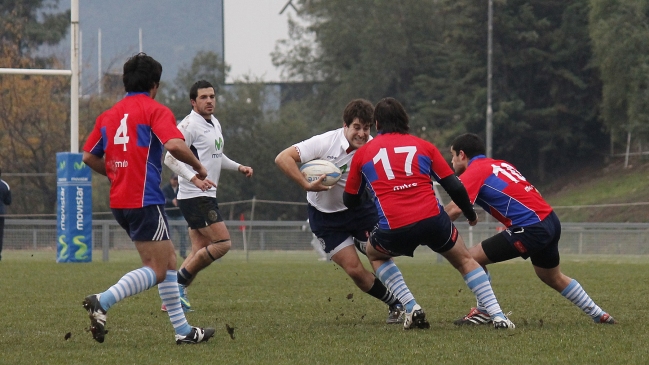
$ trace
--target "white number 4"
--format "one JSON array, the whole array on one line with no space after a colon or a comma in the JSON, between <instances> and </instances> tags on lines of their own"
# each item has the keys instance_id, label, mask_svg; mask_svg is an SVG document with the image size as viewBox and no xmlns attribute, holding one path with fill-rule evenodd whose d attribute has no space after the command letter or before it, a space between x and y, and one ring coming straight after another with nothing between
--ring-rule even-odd
<instances>
[{"instance_id":1,"label":"white number 4","mask_svg":"<svg viewBox=\"0 0 649 365\"><path fill-rule=\"evenodd\" d=\"M381 162L388 180L391 180L395 178L388 156L386 148L381 148L377 154L373 159L374 164L380 161ZM415 154L417 150L415 146L406 146L402 147L395 147L394 150L395 153L407 153L404 168L407 176L412 175L412 162Z\"/></svg>"},{"instance_id":2,"label":"white number 4","mask_svg":"<svg viewBox=\"0 0 649 365\"><path fill-rule=\"evenodd\" d=\"M127 126L127 122L128 114L125 114L121 121L120 120L120 125L116 132L115 136L114 137L114 144L117 145L123 145L123 151L127 150L126 146L129 141L129 137L127 134L128 130Z\"/></svg>"}]
</instances>

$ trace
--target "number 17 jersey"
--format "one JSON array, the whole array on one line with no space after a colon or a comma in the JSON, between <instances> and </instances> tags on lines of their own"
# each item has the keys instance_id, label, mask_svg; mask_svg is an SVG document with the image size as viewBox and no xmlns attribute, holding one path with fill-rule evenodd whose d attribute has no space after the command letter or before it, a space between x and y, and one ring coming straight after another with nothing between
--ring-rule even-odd
<instances>
[{"instance_id":1,"label":"number 17 jersey","mask_svg":"<svg viewBox=\"0 0 649 365\"><path fill-rule=\"evenodd\" d=\"M385 133L379 135L359 149L353 158L345 190L349 194L360 194L366 185L375 198L375 202L379 215L379 227L383 229L397 229L441 213L433 188L431 177L438 181L453 174L452 170L437 148L433 144L410 134Z\"/></svg>"},{"instance_id":2,"label":"number 17 jersey","mask_svg":"<svg viewBox=\"0 0 649 365\"><path fill-rule=\"evenodd\" d=\"M83 150L105 159L106 174L111 183L110 190L110 208L127 209L140 208L145 206L165 203L165 199L160 187L161 180L163 144L173 138L185 139L183 135L177 128L174 115L168 108L152 99L148 93L131 93L97 118L95 126L84 145Z\"/></svg>"}]
</instances>

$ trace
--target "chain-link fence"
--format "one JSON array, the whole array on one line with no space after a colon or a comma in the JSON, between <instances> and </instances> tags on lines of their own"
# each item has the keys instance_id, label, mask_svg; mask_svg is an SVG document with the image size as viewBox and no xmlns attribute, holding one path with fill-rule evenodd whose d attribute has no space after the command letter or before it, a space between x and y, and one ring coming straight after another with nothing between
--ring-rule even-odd
<instances>
[{"instance_id":1,"label":"chain-link fence","mask_svg":"<svg viewBox=\"0 0 649 365\"><path fill-rule=\"evenodd\" d=\"M560 250L562 254L593 255L649 255L649 224L631 223L563 223L562 228L562 236ZM306 221L226 221L231 237L233 250L265 251L278 250L312 250L310 243L312 236ZM57 244L56 220L38 220L10 219L6 221L4 240L4 250L56 250ZM93 250L102 250L102 260L108 261L111 250L135 250L134 245L121 227L113 220L94 220L93 225ZM457 223L460 233L469 247L474 245L498 232L504 227L497 222L486 223L482 222L473 228L464 223ZM169 220L169 225L186 227L185 222ZM176 231L172 229L172 239L177 248L179 240Z\"/></svg>"}]
</instances>

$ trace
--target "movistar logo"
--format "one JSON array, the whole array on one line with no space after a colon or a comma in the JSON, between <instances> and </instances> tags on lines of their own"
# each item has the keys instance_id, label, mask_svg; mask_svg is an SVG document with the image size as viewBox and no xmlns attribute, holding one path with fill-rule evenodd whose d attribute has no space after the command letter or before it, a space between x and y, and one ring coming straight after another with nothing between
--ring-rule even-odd
<instances>
[{"instance_id":1,"label":"movistar logo","mask_svg":"<svg viewBox=\"0 0 649 365\"><path fill-rule=\"evenodd\" d=\"M65 241L65 235L61 235L58 239L58 242L61 246L61 248L59 252L59 260L62 260L67 259L68 253L68 246L66 242Z\"/></svg>"},{"instance_id":2,"label":"movistar logo","mask_svg":"<svg viewBox=\"0 0 649 365\"><path fill-rule=\"evenodd\" d=\"M73 244L77 246L78 247L75 253L75 259L80 260L87 260L88 258L88 247L83 241L82 243L82 239L87 238L83 235L79 235L81 236L77 236L73 237Z\"/></svg>"},{"instance_id":3,"label":"movistar logo","mask_svg":"<svg viewBox=\"0 0 649 365\"><path fill-rule=\"evenodd\" d=\"M59 168L60 170L64 170L66 166L66 162L65 161L61 161L59 164Z\"/></svg>"},{"instance_id":4,"label":"movistar logo","mask_svg":"<svg viewBox=\"0 0 649 365\"><path fill-rule=\"evenodd\" d=\"M221 149L223 145L223 139L221 138L217 139L219 140L215 140L215 147L217 151Z\"/></svg>"},{"instance_id":5,"label":"movistar logo","mask_svg":"<svg viewBox=\"0 0 649 365\"><path fill-rule=\"evenodd\" d=\"M75 162L74 165L74 170L80 170L84 168L85 164L85 163L81 161L82 162Z\"/></svg>"},{"instance_id":6,"label":"movistar logo","mask_svg":"<svg viewBox=\"0 0 649 365\"><path fill-rule=\"evenodd\" d=\"M346 163L344 166L340 167L341 173L342 174L343 174L347 171L348 167L348 166Z\"/></svg>"}]
</instances>

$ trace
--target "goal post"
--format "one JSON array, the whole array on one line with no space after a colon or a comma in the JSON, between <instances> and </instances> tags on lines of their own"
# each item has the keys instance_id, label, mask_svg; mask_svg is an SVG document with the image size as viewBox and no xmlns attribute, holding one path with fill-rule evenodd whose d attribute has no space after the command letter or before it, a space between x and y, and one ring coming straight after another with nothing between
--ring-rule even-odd
<instances>
[{"instance_id":1,"label":"goal post","mask_svg":"<svg viewBox=\"0 0 649 365\"><path fill-rule=\"evenodd\" d=\"M71 78L70 91L70 139L70 152L75 153L79 153L79 0L71 0L71 28L70 26L71 53L70 70L36 69L4 68L0 68L0 74L17 75L31 75L54 76L68 76Z\"/></svg>"}]
</instances>

